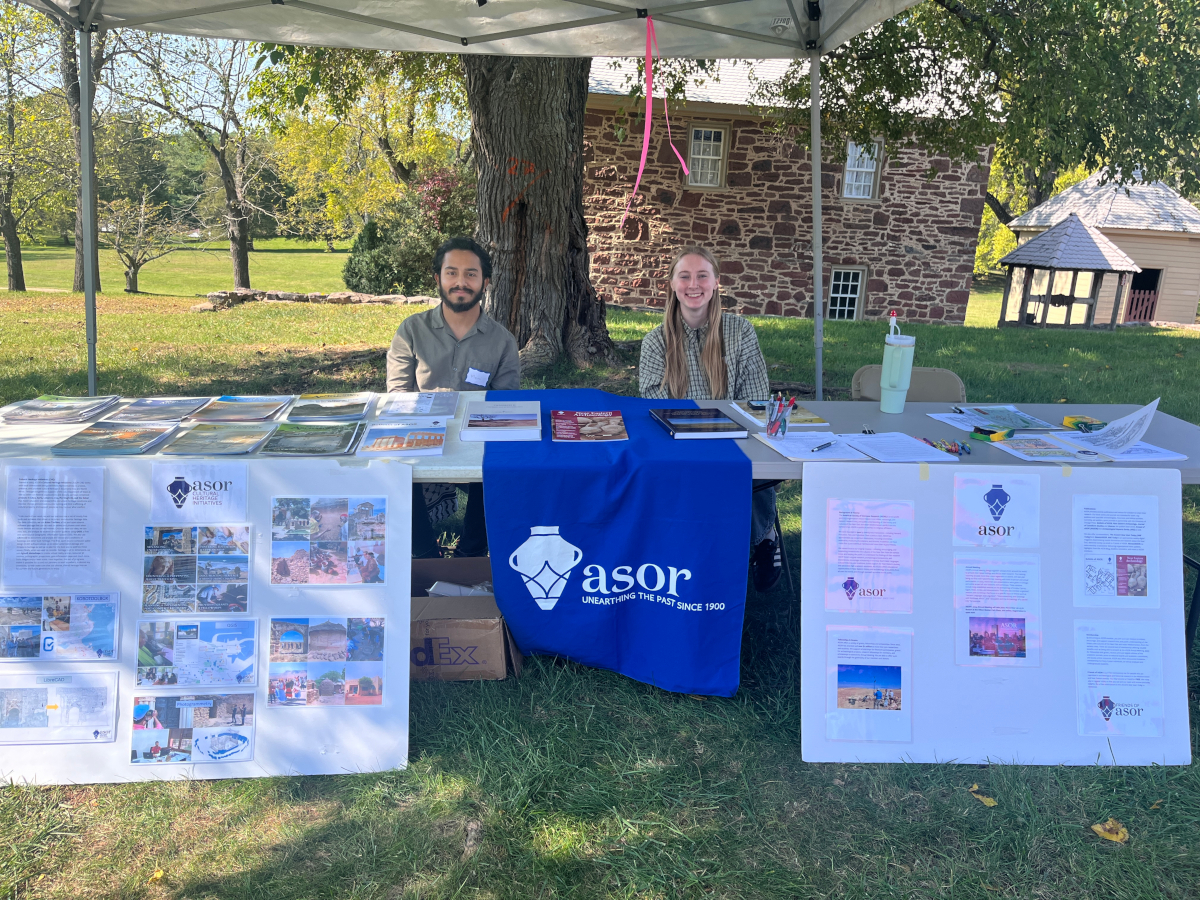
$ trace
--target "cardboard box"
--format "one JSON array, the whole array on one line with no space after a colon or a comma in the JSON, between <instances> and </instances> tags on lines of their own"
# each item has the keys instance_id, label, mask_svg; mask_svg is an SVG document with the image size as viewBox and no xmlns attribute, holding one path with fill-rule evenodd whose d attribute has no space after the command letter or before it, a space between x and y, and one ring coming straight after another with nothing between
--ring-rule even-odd
<instances>
[{"instance_id":1,"label":"cardboard box","mask_svg":"<svg viewBox=\"0 0 1200 900\"><path fill-rule=\"evenodd\" d=\"M437 581L471 585L491 580L490 560L486 558L412 560L412 610L410 660L411 681L503 680L506 676L510 659L516 676L520 677L523 658L509 632L493 596L428 597L428 588Z\"/></svg>"}]
</instances>

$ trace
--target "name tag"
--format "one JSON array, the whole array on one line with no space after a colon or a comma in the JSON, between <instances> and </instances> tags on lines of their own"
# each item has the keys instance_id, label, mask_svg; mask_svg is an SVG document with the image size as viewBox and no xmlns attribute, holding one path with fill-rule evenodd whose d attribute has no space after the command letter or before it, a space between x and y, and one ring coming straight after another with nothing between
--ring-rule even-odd
<instances>
[{"instance_id":1,"label":"name tag","mask_svg":"<svg viewBox=\"0 0 1200 900\"><path fill-rule=\"evenodd\" d=\"M481 386L486 386L491 376L491 373L478 370L472 367L470 367L464 381L468 383Z\"/></svg>"}]
</instances>

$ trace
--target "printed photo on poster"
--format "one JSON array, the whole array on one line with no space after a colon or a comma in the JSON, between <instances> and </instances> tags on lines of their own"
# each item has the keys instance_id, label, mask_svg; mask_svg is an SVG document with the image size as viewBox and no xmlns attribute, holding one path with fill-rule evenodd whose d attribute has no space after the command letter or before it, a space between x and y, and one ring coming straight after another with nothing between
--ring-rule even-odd
<instances>
[{"instance_id":1,"label":"printed photo on poster","mask_svg":"<svg viewBox=\"0 0 1200 900\"><path fill-rule=\"evenodd\" d=\"M117 709L117 672L92 673L60 672L51 674L0 675L0 744L108 743L115 740Z\"/></svg>"},{"instance_id":2,"label":"printed photo on poster","mask_svg":"<svg viewBox=\"0 0 1200 900\"><path fill-rule=\"evenodd\" d=\"M1034 548L1039 547L1040 499L1041 489L1040 476L1036 474L984 473L954 474L954 505L953 542L955 546Z\"/></svg>"},{"instance_id":3,"label":"printed photo on poster","mask_svg":"<svg viewBox=\"0 0 1200 900\"><path fill-rule=\"evenodd\" d=\"M137 687L185 686L234 687L254 685L256 678L256 619L229 620L144 620L138 622L138 656Z\"/></svg>"},{"instance_id":4,"label":"printed photo on poster","mask_svg":"<svg viewBox=\"0 0 1200 900\"><path fill-rule=\"evenodd\" d=\"M136 765L243 762L254 759L255 699L253 692L244 693L139 695L134 698L130 763Z\"/></svg>"},{"instance_id":5,"label":"printed photo on poster","mask_svg":"<svg viewBox=\"0 0 1200 900\"><path fill-rule=\"evenodd\" d=\"M6 470L6 500L3 539L3 560L0 566L0 580L7 586L40 585L62 587L100 584L102 576L103 546L104 467L63 466L8 466Z\"/></svg>"},{"instance_id":6,"label":"printed photo on poster","mask_svg":"<svg viewBox=\"0 0 1200 900\"><path fill-rule=\"evenodd\" d=\"M829 625L826 629L827 648L826 671L826 735L829 740L908 742L912 740L912 710L911 675L913 631L909 629L878 627Z\"/></svg>"},{"instance_id":7,"label":"printed photo on poster","mask_svg":"<svg viewBox=\"0 0 1200 900\"><path fill-rule=\"evenodd\" d=\"M839 611L912 613L914 504L910 501L884 500L847 500L830 498L827 502L825 609Z\"/></svg>"},{"instance_id":8,"label":"printed photo on poster","mask_svg":"<svg viewBox=\"0 0 1200 900\"><path fill-rule=\"evenodd\" d=\"M1042 635L1040 583L1040 557L1032 554L979 554L956 554L954 560L955 660L958 665L991 666L1040 666Z\"/></svg>"},{"instance_id":9,"label":"printed photo on poster","mask_svg":"<svg viewBox=\"0 0 1200 900\"><path fill-rule=\"evenodd\" d=\"M268 706L275 707L382 705L383 700L385 619L375 617L339 618L321 617L271 618L269 662Z\"/></svg>"},{"instance_id":10,"label":"printed photo on poster","mask_svg":"<svg viewBox=\"0 0 1200 900\"><path fill-rule=\"evenodd\" d=\"M250 545L251 537L250 526L243 524L193 525L147 525L144 530L142 614L214 613L247 612L249 604Z\"/></svg>"},{"instance_id":11,"label":"printed photo on poster","mask_svg":"<svg viewBox=\"0 0 1200 900\"><path fill-rule=\"evenodd\" d=\"M118 593L22 596L0 596L0 662L16 660L112 662L116 657L119 598Z\"/></svg>"},{"instance_id":12,"label":"printed photo on poster","mask_svg":"<svg viewBox=\"0 0 1200 900\"><path fill-rule=\"evenodd\" d=\"M1075 657L1078 730L1080 735L1096 735L1142 737L1161 737L1164 733L1163 675L1161 625L1154 621L1123 621L1075 620Z\"/></svg>"},{"instance_id":13,"label":"printed photo on poster","mask_svg":"<svg viewBox=\"0 0 1200 900\"><path fill-rule=\"evenodd\" d=\"M1158 568L1160 563L1158 521L1158 498L1152 495L1076 495L1073 499L1072 550L1074 606L1080 607L1158 608L1160 604Z\"/></svg>"},{"instance_id":14,"label":"printed photo on poster","mask_svg":"<svg viewBox=\"0 0 1200 900\"><path fill-rule=\"evenodd\" d=\"M339 585L382 584L386 582L386 498L381 496L358 496L344 497L314 496L310 497L277 497L272 500L272 542L271 581L273 585L305 584L312 585Z\"/></svg>"}]
</instances>

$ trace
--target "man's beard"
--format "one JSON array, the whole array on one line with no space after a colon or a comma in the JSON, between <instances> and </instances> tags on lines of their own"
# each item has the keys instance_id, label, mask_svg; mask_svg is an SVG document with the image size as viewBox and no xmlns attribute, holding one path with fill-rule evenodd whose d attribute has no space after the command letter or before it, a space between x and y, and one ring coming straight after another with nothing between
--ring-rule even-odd
<instances>
[{"instance_id":1,"label":"man's beard","mask_svg":"<svg viewBox=\"0 0 1200 900\"><path fill-rule=\"evenodd\" d=\"M480 302L484 292L482 288L474 294L466 301L459 301L451 300L446 291L440 285L438 289L442 303L456 313L463 313L468 312Z\"/></svg>"}]
</instances>

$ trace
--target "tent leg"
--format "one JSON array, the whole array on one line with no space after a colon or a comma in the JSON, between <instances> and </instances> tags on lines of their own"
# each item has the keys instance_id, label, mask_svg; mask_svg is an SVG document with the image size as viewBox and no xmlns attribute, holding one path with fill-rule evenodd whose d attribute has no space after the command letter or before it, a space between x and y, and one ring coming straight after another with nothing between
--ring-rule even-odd
<instances>
[{"instance_id":1,"label":"tent leg","mask_svg":"<svg viewBox=\"0 0 1200 900\"><path fill-rule=\"evenodd\" d=\"M80 141L81 151L80 170L82 199L84 204L83 217L85 320L88 361L88 396L97 396L97 373L96 277L94 262L97 258L97 224L92 122L93 75L91 65L91 32L84 28L78 35L78 60L80 83Z\"/></svg>"},{"instance_id":2,"label":"tent leg","mask_svg":"<svg viewBox=\"0 0 1200 900\"><path fill-rule=\"evenodd\" d=\"M812 208L813 304L815 371L815 400L823 400L823 301L824 297L823 276L821 164L821 116L820 49L813 49L810 53L810 153L812 177Z\"/></svg>"}]
</instances>

